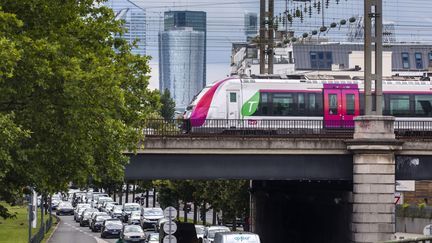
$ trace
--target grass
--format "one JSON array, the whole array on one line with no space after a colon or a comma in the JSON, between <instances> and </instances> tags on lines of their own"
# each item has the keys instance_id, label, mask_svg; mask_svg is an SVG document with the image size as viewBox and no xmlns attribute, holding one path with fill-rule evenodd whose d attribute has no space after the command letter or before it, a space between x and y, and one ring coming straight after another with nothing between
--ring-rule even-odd
<instances>
[{"instance_id":1,"label":"grass","mask_svg":"<svg viewBox=\"0 0 432 243\"><path fill-rule=\"evenodd\" d=\"M0 243L28 243L28 231L27 206L11 206L2 202L1 204L9 209L11 213L16 213L16 218L10 219L5 220L0 218ZM40 209L37 214L38 218L38 223L36 229L32 229L32 233L33 235L37 233L40 227ZM44 216L44 221L47 219L48 215Z\"/></svg>"}]
</instances>

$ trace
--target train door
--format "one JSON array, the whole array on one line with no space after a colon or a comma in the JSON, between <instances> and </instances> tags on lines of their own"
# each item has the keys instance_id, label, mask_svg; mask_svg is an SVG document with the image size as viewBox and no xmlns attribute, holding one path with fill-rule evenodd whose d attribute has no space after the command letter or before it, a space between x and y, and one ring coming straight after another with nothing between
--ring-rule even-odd
<instances>
[{"instance_id":1,"label":"train door","mask_svg":"<svg viewBox=\"0 0 432 243\"><path fill-rule=\"evenodd\" d=\"M359 100L359 91L357 85L349 84L325 84L323 94L324 92L324 126L327 128L354 128L354 117L359 115L360 111Z\"/></svg>"},{"instance_id":2,"label":"train door","mask_svg":"<svg viewBox=\"0 0 432 243\"><path fill-rule=\"evenodd\" d=\"M239 101L239 91L237 90L228 90L227 93L227 119L240 119L239 114L240 116Z\"/></svg>"}]
</instances>

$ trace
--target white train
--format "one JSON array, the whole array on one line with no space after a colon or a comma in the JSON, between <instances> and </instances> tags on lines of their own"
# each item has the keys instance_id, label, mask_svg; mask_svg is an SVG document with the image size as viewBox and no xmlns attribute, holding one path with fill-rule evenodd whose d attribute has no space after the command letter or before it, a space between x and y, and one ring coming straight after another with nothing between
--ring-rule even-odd
<instances>
[{"instance_id":1,"label":"white train","mask_svg":"<svg viewBox=\"0 0 432 243\"><path fill-rule=\"evenodd\" d=\"M188 121L188 130L209 127L216 127L224 129L246 129L279 128L302 125L311 128L353 128L353 118L363 114L364 108L364 85L363 80L319 80L297 79L255 79L227 78L204 88L195 98L187 108L183 117ZM432 121L432 87L430 81L406 81L384 80L383 85L384 94L383 105L383 114L393 116L398 120L411 121Z\"/></svg>"}]
</instances>

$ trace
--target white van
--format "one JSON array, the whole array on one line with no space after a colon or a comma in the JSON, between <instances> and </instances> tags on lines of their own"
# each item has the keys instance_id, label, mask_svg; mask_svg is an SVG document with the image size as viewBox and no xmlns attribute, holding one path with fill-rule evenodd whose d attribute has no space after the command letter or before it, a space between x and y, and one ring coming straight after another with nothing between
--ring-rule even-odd
<instances>
[{"instance_id":1,"label":"white van","mask_svg":"<svg viewBox=\"0 0 432 243\"><path fill-rule=\"evenodd\" d=\"M258 235L253 233L245 232L218 232L217 234L216 232L214 243L260 243L260 239Z\"/></svg>"}]
</instances>

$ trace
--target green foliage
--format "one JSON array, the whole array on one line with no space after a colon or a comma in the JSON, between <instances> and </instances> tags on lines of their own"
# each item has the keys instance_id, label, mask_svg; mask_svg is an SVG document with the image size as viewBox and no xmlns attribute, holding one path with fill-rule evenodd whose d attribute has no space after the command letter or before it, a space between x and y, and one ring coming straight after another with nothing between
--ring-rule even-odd
<instances>
[{"instance_id":1,"label":"green foliage","mask_svg":"<svg viewBox=\"0 0 432 243\"><path fill-rule=\"evenodd\" d=\"M162 106L161 109L161 115L164 119L168 121L174 118L175 112L175 103L173 99L171 97L170 91L167 89L165 89L160 98Z\"/></svg>"},{"instance_id":2,"label":"green foliage","mask_svg":"<svg viewBox=\"0 0 432 243\"><path fill-rule=\"evenodd\" d=\"M113 33L124 33L120 22L115 20L112 10L98 5L100 1L86 0L82 1L68 0L1 0L0 5L0 97L0 133L8 138L0 143L0 198L12 203L20 193L23 186L31 186L40 192L49 193L66 189L69 181L81 187L87 185L90 178L93 184L115 184L123 181L123 171L128 159L122 152L126 150L134 151L142 135L143 122L146 117L160 112L160 93L148 90L149 75L148 57L131 54L129 44L114 37Z\"/></svg>"}]
</instances>

